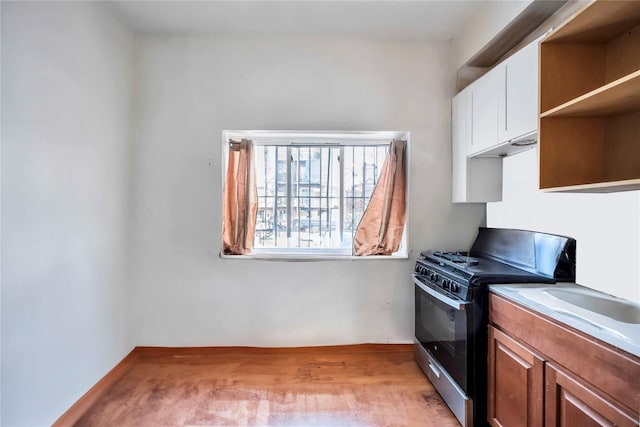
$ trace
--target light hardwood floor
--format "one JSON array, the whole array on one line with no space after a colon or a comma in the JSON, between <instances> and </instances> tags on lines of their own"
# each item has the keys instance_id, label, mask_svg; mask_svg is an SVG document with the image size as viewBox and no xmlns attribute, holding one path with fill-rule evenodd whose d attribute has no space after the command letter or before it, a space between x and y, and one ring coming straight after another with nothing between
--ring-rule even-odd
<instances>
[{"instance_id":1,"label":"light hardwood floor","mask_svg":"<svg viewBox=\"0 0 640 427\"><path fill-rule=\"evenodd\" d=\"M107 388L97 401L77 420L76 426L384 426L418 426L459 427L458 423L414 361L410 345L359 345L349 346L288 349L225 348L177 349L139 348L134 361L124 375Z\"/></svg>"}]
</instances>

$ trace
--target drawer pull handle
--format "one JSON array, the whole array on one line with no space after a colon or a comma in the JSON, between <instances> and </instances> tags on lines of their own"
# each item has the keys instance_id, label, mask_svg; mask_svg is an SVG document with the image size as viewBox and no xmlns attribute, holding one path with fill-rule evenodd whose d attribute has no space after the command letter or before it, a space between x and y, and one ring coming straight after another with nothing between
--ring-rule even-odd
<instances>
[{"instance_id":1,"label":"drawer pull handle","mask_svg":"<svg viewBox=\"0 0 640 427\"><path fill-rule=\"evenodd\" d=\"M440 372L430 361L428 365L430 369L439 380L440 377Z\"/></svg>"}]
</instances>

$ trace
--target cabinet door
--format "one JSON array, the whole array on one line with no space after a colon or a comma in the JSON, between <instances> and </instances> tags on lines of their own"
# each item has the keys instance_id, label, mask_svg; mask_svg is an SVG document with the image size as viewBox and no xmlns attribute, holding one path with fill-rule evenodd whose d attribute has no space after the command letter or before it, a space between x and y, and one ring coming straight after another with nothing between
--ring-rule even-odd
<instances>
[{"instance_id":1,"label":"cabinet door","mask_svg":"<svg viewBox=\"0 0 640 427\"><path fill-rule=\"evenodd\" d=\"M516 341L489 325L488 382L488 420L492 426L511 427L530 427L543 425L543 414L544 360Z\"/></svg>"},{"instance_id":2,"label":"cabinet door","mask_svg":"<svg viewBox=\"0 0 640 427\"><path fill-rule=\"evenodd\" d=\"M535 131L538 126L538 40L526 46L509 58L503 63L504 71L504 85L500 92L498 112L498 142L505 142Z\"/></svg>"},{"instance_id":3,"label":"cabinet door","mask_svg":"<svg viewBox=\"0 0 640 427\"><path fill-rule=\"evenodd\" d=\"M494 146L498 144L498 103L500 86L503 82L501 70L493 69L474 82L470 87L471 93L471 106L472 110L471 119L471 142L468 153L472 155Z\"/></svg>"},{"instance_id":4,"label":"cabinet door","mask_svg":"<svg viewBox=\"0 0 640 427\"><path fill-rule=\"evenodd\" d=\"M546 374L545 409L546 426L578 427L605 426L638 426L638 420L633 417L581 383L569 374L551 364L546 364Z\"/></svg>"}]
</instances>

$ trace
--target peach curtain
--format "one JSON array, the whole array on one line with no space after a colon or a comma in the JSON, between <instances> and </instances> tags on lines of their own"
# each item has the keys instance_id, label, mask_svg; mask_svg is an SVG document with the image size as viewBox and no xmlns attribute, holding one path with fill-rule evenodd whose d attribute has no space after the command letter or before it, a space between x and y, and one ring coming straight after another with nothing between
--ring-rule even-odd
<instances>
[{"instance_id":1,"label":"peach curtain","mask_svg":"<svg viewBox=\"0 0 640 427\"><path fill-rule=\"evenodd\" d=\"M257 208L257 194L254 161L254 151L252 141L245 139L239 142L230 141L229 158L224 189L223 208L223 254L239 255L248 253L252 250L256 226Z\"/></svg>"},{"instance_id":2,"label":"peach curtain","mask_svg":"<svg viewBox=\"0 0 640 427\"><path fill-rule=\"evenodd\" d=\"M373 191L371 198L356 230L354 238L354 254L359 256L372 255L388 255L397 251L401 242L405 221L406 141L394 140L391 144L383 165L378 181Z\"/></svg>"}]
</instances>

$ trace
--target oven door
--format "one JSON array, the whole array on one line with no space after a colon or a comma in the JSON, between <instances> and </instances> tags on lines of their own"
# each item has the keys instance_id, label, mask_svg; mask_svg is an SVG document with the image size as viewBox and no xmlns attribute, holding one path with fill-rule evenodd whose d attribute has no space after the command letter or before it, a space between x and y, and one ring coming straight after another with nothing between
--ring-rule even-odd
<instances>
[{"instance_id":1,"label":"oven door","mask_svg":"<svg viewBox=\"0 0 640 427\"><path fill-rule=\"evenodd\" d=\"M434 358L447 372L467 395L471 394L472 378L470 370L469 347L473 341L470 337L472 315L471 311L472 307L471 303L452 298L430 284L423 276L421 280L413 276L415 287L415 333L416 339Z\"/></svg>"}]
</instances>

